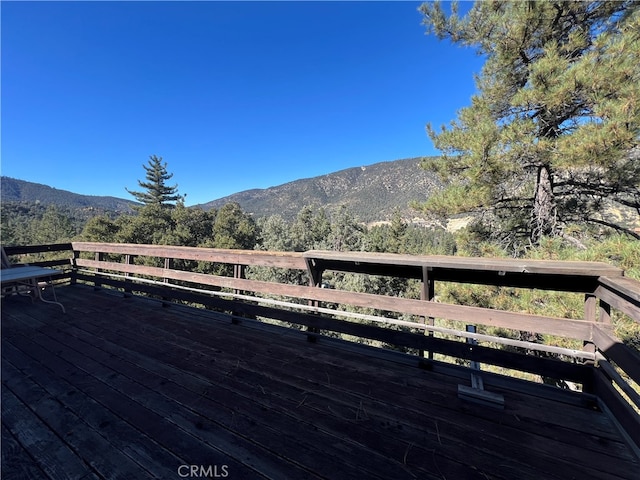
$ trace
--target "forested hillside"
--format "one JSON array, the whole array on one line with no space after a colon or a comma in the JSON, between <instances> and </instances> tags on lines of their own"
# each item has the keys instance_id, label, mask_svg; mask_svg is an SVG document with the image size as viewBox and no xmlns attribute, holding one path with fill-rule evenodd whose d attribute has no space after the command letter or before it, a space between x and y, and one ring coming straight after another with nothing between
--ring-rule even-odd
<instances>
[{"instance_id":1,"label":"forested hillside","mask_svg":"<svg viewBox=\"0 0 640 480\"><path fill-rule=\"evenodd\" d=\"M47 206L54 205L71 209L94 209L119 213L130 213L135 202L129 200L108 196L99 196L83 195L61 190L45 185L3 176L0 179L0 199L3 204L9 202L22 202L35 203Z\"/></svg>"},{"instance_id":2,"label":"forested hillside","mask_svg":"<svg viewBox=\"0 0 640 480\"><path fill-rule=\"evenodd\" d=\"M239 192L198 206L205 210L218 209L228 203L237 203L246 212L257 218L278 214L290 222L304 206L313 205L331 210L344 206L362 222L389 221L395 212L399 211L405 220L420 216L420 212L411 207L411 202L425 200L435 191L441 188L442 184L433 173L426 171L420 167L420 158L385 162L352 168L317 177L298 180L266 189L256 189ZM118 198L81 195L26 181L2 177L2 203L19 202L36 203L44 205L53 205L70 209L85 209L87 214L98 212L131 213L135 202Z\"/></svg>"},{"instance_id":3,"label":"forested hillside","mask_svg":"<svg viewBox=\"0 0 640 480\"><path fill-rule=\"evenodd\" d=\"M218 208L228 202L236 202L247 212L257 217L267 217L277 213L287 220L292 220L302 208L308 205L322 206L330 210L344 206L363 222L389 221L397 210L407 220L421 214L410 206L413 201L424 201L434 192L442 188L442 182L438 180L435 174L420 167L421 159L416 158L377 163L372 165L351 168L318 177L298 180L270 188L244 191L201 205L204 209Z\"/></svg>"},{"instance_id":4,"label":"forested hillside","mask_svg":"<svg viewBox=\"0 0 640 480\"><path fill-rule=\"evenodd\" d=\"M81 195L39 184L2 176L0 186L1 198L0 202L1 236L3 245L22 245L68 241L80 234L89 219L102 215L113 218L123 214L132 213L135 202L114 197Z\"/></svg>"}]
</instances>

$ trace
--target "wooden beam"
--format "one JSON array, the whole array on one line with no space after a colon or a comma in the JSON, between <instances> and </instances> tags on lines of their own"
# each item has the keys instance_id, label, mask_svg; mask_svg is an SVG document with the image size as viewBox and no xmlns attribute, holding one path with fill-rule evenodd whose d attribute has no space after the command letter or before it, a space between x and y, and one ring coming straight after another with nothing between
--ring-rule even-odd
<instances>
[{"instance_id":1,"label":"wooden beam","mask_svg":"<svg viewBox=\"0 0 640 480\"><path fill-rule=\"evenodd\" d=\"M585 321L593 322L597 320L597 296L590 294L585 294L584 310L585 312L584 317ZM592 342L584 340L586 341L583 344L583 350L591 353L595 353L596 347Z\"/></svg>"},{"instance_id":2,"label":"wooden beam","mask_svg":"<svg viewBox=\"0 0 640 480\"><path fill-rule=\"evenodd\" d=\"M267 294L287 296L304 299L364 307L425 317L431 317L515 329L562 336L582 340L591 338L590 321L574 320L466 306L423 301L419 300L331 289L325 289L296 285L286 285L277 283L226 277L174 270L165 271L161 268L136 265L128 265L112 262L97 262L85 259L78 259L77 264L81 267L96 268L154 276L160 278L165 277L195 283Z\"/></svg>"},{"instance_id":3,"label":"wooden beam","mask_svg":"<svg viewBox=\"0 0 640 480\"><path fill-rule=\"evenodd\" d=\"M636 304L640 304L640 281L627 277L608 277L604 276L599 278L599 282L613 291L615 291L619 294L623 295L628 301Z\"/></svg>"},{"instance_id":4,"label":"wooden beam","mask_svg":"<svg viewBox=\"0 0 640 480\"><path fill-rule=\"evenodd\" d=\"M597 308L597 297L592 294L585 294L584 311L585 311L584 318L587 321L593 322L597 320L596 312Z\"/></svg>"},{"instance_id":5,"label":"wooden beam","mask_svg":"<svg viewBox=\"0 0 640 480\"><path fill-rule=\"evenodd\" d=\"M618 386L637 408L640 409L640 395L618 372L612 364L605 360L598 360L598 368L600 368L609 379Z\"/></svg>"},{"instance_id":6,"label":"wooden beam","mask_svg":"<svg viewBox=\"0 0 640 480\"><path fill-rule=\"evenodd\" d=\"M218 263L266 266L303 270L307 268L301 252L274 252L246 250L220 249L197 247L169 246L129 244L95 243L91 242L72 242L73 248L80 251L138 255L165 258L206 261Z\"/></svg>"},{"instance_id":7,"label":"wooden beam","mask_svg":"<svg viewBox=\"0 0 640 480\"><path fill-rule=\"evenodd\" d=\"M595 369L593 372L594 393L599 397L606 407L612 413L619 425L626 433L635 444L636 448L640 448L640 416L620 394L614 387L610 379L606 377L604 373Z\"/></svg>"},{"instance_id":8,"label":"wooden beam","mask_svg":"<svg viewBox=\"0 0 640 480\"><path fill-rule=\"evenodd\" d=\"M303 254L307 261L312 260L320 269L375 275L384 275L405 278L422 279L422 267L428 267L433 280L464 283L540 289L544 290L592 293L596 287L599 275L622 276L623 270L601 262L580 262L466 257L450 256L428 256L359 252L308 251Z\"/></svg>"},{"instance_id":9,"label":"wooden beam","mask_svg":"<svg viewBox=\"0 0 640 480\"><path fill-rule=\"evenodd\" d=\"M601 277L599 280L599 285L593 293L599 298L611 306L632 317L635 321L640 323L640 282L625 277L613 278Z\"/></svg>"},{"instance_id":10,"label":"wooden beam","mask_svg":"<svg viewBox=\"0 0 640 480\"><path fill-rule=\"evenodd\" d=\"M504 258L468 257L456 256L434 255L427 256L384 253L360 252L338 252L313 250L305 252L303 257L355 265L359 264L382 265L399 265L419 267L426 265L434 268L461 270L480 270L484 271L524 273L535 274L574 275L591 277L596 276L622 276L623 270L605 263L599 262L542 260Z\"/></svg>"},{"instance_id":11,"label":"wooden beam","mask_svg":"<svg viewBox=\"0 0 640 480\"><path fill-rule=\"evenodd\" d=\"M602 300L599 300L599 305L598 322L609 325L611 324L611 306L606 302Z\"/></svg>"},{"instance_id":12,"label":"wooden beam","mask_svg":"<svg viewBox=\"0 0 640 480\"><path fill-rule=\"evenodd\" d=\"M60 243L56 244L37 245L23 246L6 246L4 247L6 255L10 256L13 255L29 254L38 253L54 252L63 251L67 251L71 252L73 248L71 243Z\"/></svg>"},{"instance_id":13,"label":"wooden beam","mask_svg":"<svg viewBox=\"0 0 640 480\"><path fill-rule=\"evenodd\" d=\"M421 300L424 301L433 301L435 294L435 279L430 278L429 267L422 265ZM430 326L434 326L436 320L432 317L422 316L422 322ZM433 352L427 352L427 358L433 359ZM425 333L430 336L433 336L433 331L430 330ZM424 356L425 352L421 350L420 355Z\"/></svg>"},{"instance_id":14,"label":"wooden beam","mask_svg":"<svg viewBox=\"0 0 640 480\"><path fill-rule=\"evenodd\" d=\"M103 253L96 251L94 254L94 261L96 265L94 269L94 271L96 274L96 278L94 281L94 288L98 290L101 286L99 273L101 272L100 264L103 263ZM78 261L82 259L79 259L75 261L78 265Z\"/></svg>"},{"instance_id":15,"label":"wooden beam","mask_svg":"<svg viewBox=\"0 0 640 480\"><path fill-rule=\"evenodd\" d=\"M320 286L322 282L323 269L318 267L317 263L311 259L305 258L305 264L306 268L309 278L310 286L315 287Z\"/></svg>"},{"instance_id":16,"label":"wooden beam","mask_svg":"<svg viewBox=\"0 0 640 480\"><path fill-rule=\"evenodd\" d=\"M611 326L603 326L593 324L592 329L592 335L593 341L597 347L607 359L611 360L623 370L636 384L640 385L640 355L630 348L625 345L611 333Z\"/></svg>"}]
</instances>

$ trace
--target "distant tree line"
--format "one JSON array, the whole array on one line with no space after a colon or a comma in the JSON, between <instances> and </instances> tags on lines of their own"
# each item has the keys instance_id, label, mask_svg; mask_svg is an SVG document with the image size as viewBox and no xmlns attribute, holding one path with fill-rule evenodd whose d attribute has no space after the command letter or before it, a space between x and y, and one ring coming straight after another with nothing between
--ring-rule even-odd
<instances>
[{"instance_id":1,"label":"distant tree line","mask_svg":"<svg viewBox=\"0 0 640 480\"><path fill-rule=\"evenodd\" d=\"M144 167L147 181L138 181L141 191L127 190L141 203L132 215L82 211L54 206L10 202L2 205L2 242L7 245L16 244L20 245L62 242L78 239L99 242L178 245L235 249L252 249L290 251L303 251L311 249L322 249L342 251L371 251L421 254L430 252L450 254L455 252L455 241L452 235L442 229L427 228L406 223L397 210L391 222L370 227L362 223L344 206L332 211L316 206L304 206L293 221L286 221L279 215L255 219L236 203L229 203L220 208L206 211L197 207L189 208L184 205L185 196L178 193L177 185L168 186L167 181L172 178L161 158L154 155Z\"/></svg>"},{"instance_id":2,"label":"distant tree line","mask_svg":"<svg viewBox=\"0 0 640 480\"><path fill-rule=\"evenodd\" d=\"M62 242L67 242L76 237L80 234L87 219L87 212L53 205L46 206L37 202L3 202L0 207L1 229L1 239L3 245L17 245L46 244Z\"/></svg>"}]
</instances>

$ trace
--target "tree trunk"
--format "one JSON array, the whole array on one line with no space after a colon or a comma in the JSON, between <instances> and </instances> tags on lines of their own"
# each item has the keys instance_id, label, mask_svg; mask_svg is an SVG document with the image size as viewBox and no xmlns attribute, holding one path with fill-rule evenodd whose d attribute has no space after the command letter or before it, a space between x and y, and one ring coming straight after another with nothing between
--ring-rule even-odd
<instances>
[{"instance_id":1,"label":"tree trunk","mask_svg":"<svg viewBox=\"0 0 640 480\"><path fill-rule=\"evenodd\" d=\"M555 234L556 228L556 207L553 189L551 174L549 166L543 165L538 168L532 216L532 220L531 239L534 244L537 244L543 236Z\"/></svg>"}]
</instances>

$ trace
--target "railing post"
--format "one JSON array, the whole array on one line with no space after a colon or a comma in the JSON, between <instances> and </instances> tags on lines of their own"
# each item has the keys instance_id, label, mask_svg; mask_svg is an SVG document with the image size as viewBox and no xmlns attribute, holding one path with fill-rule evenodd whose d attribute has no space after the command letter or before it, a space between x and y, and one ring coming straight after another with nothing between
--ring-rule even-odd
<instances>
[{"instance_id":1,"label":"railing post","mask_svg":"<svg viewBox=\"0 0 640 480\"><path fill-rule=\"evenodd\" d=\"M245 272L246 266L241 264L233 264L233 279L241 279L245 278ZM241 311L232 310L232 317L244 316ZM240 294L245 292L241 290L234 287L233 291L236 296ZM232 303L237 306L237 299ZM238 321L232 318L233 324Z\"/></svg>"},{"instance_id":2,"label":"railing post","mask_svg":"<svg viewBox=\"0 0 640 480\"><path fill-rule=\"evenodd\" d=\"M164 269L167 270L172 268L172 259L170 258L165 258L164 261ZM162 296L162 307L166 307L165 308L170 306L169 302L170 298L166 296ZM170 280L166 277L163 278L163 283L168 285Z\"/></svg>"},{"instance_id":3,"label":"railing post","mask_svg":"<svg viewBox=\"0 0 640 480\"><path fill-rule=\"evenodd\" d=\"M585 294L584 311L584 317L585 321L593 322L597 321L596 314L596 302L597 298L595 295L587 293ZM594 343L586 339L583 342L583 351L595 353L596 347Z\"/></svg>"},{"instance_id":4,"label":"railing post","mask_svg":"<svg viewBox=\"0 0 640 480\"><path fill-rule=\"evenodd\" d=\"M233 271L233 275L234 279L244 279L245 277L246 266L241 264L234 264L233 266L234 270ZM234 289L234 294L238 295L239 294L243 292L239 289Z\"/></svg>"},{"instance_id":5,"label":"railing post","mask_svg":"<svg viewBox=\"0 0 640 480\"><path fill-rule=\"evenodd\" d=\"M598 321L607 324L611 324L611 306L606 302L600 299L599 304L599 312Z\"/></svg>"},{"instance_id":6,"label":"railing post","mask_svg":"<svg viewBox=\"0 0 640 480\"><path fill-rule=\"evenodd\" d=\"M309 277L309 286L321 288L322 284L322 278L323 270L316 265L313 259L306 259L307 269ZM316 342L316 334L320 333L319 329L315 327L307 326L307 332L311 335L307 335L307 342ZM319 301L315 300L308 300L308 306L319 307Z\"/></svg>"},{"instance_id":7,"label":"railing post","mask_svg":"<svg viewBox=\"0 0 640 480\"><path fill-rule=\"evenodd\" d=\"M434 287L434 280L429 277L429 273L430 267L423 265L422 270L421 301L433 301L435 288ZM422 323L430 326L434 325L434 317L422 317ZM429 360L433 360L433 352L431 351L426 352L421 349L420 353L420 357L424 357L427 352ZM434 336L433 330L429 330L424 333L429 336Z\"/></svg>"},{"instance_id":8,"label":"railing post","mask_svg":"<svg viewBox=\"0 0 640 480\"><path fill-rule=\"evenodd\" d=\"M76 260L79 256L81 252L72 249L71 267L70 280L70 284L73 285L77 284L77 264Z\"/></svg>"},{"instance_id":9,"label":"railing post","mask_svg":"<svg viewBox=\"0 0 640 480\"><path fill-rule=\"evenodd\" d=\"M585 294L585 321L596 321L596 304L597 298L595 295L587 293L589 294Z\"/></svg>"},{"instance_id":10,"label":"railing post","mask_svg":"<svg viewBox=\"0 0 640 480\"><path fill-rule=\"evenodd\" d=\"M585 297L585 320L594 321L598 323L611 324L611 307L608 303L601 299L598 302L598 307L596 310L596 301L597 297L592 295L587 294ZM596 353L597 347L594 342L585 340L583 346L583 350L592 353ZM585 391L589 390L585 385ZM593 363L597 363L596 359Z\"/></svg>"},{"instance_id":11,"label":"railing post","mask_svg":"<svg viewBox=\"0 0 640 480\"><path fill-rule=\"evenodd\" d=\"M125 254L125 264L130 266L133 262L133 256L130 254ZM130 288L126 288L125 286L123 297L128 298L132 296L132 289ZM126 278L130 277L130 273L126 272L124 273L125 278Z\"/></svg>"},{"instance_id":12,"label":"railing post","mask_svg":"<svg viewBox=\"0 0 640 480\"><path fill-rule=\"evenodd\" d=\"M96 275L101 272L101 269L97 268L94 269L94 270L96 274L94 277L94 290L98 290L102 288L102 283L98 280L100 275ZM102 261L103 259L103 254L100 252L95 252L95 260L98 261Z\"/></svg>"}]
</instances>

